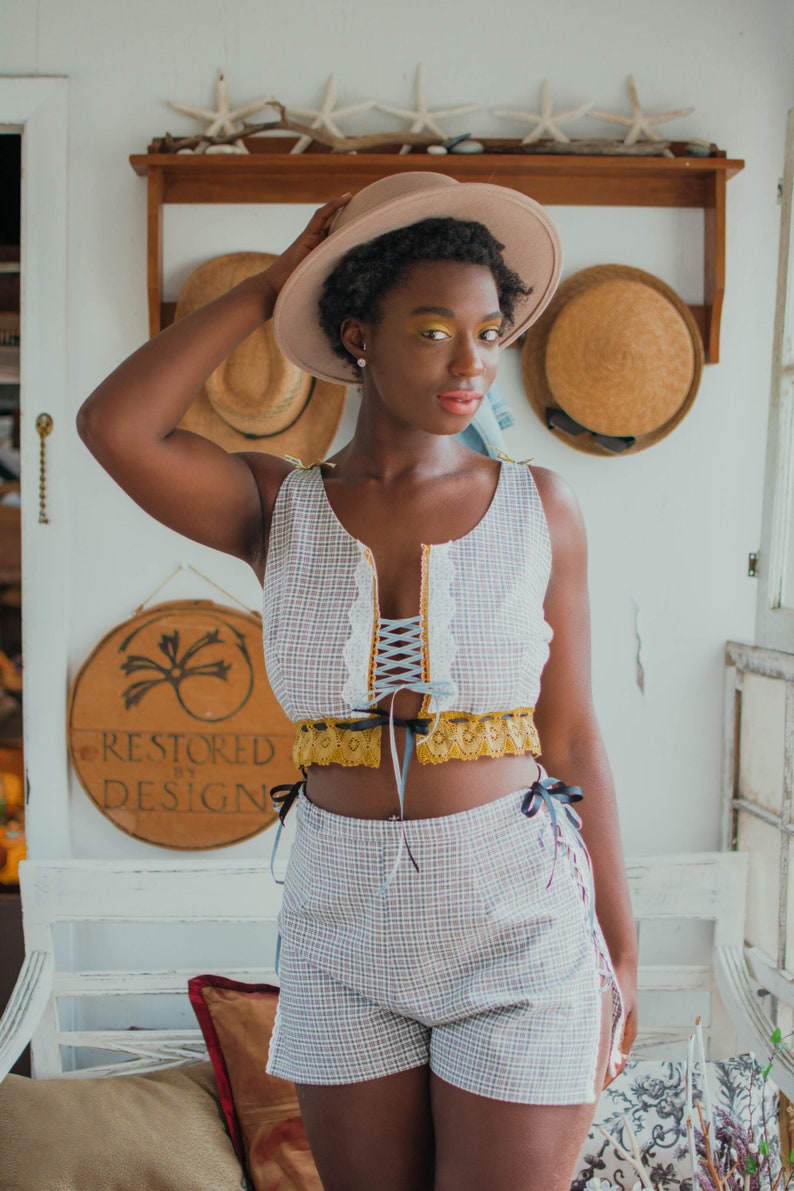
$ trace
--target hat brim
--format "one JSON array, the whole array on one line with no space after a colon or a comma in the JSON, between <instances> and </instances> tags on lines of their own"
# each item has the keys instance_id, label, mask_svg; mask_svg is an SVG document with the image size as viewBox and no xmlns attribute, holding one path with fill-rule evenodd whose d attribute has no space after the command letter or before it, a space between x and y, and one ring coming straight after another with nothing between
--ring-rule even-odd
<instances>
[{"instance_id":1,"label":"hat brim","mask_svg":"<svg viewBox=\"0 0 794 1191\"><path fill-rule=\"evenodd\" d=\"M276 302L272 323L276 340L283 354L300 368L324 380L345 384L358 383L356 372L335 353L320 326L318 308L324 281L350 249L401 227L405 227L426 218L447 217L481 222L504 245L503 260L533 291L516 303L515 320L501 344L507 347L539 317L554 295L562 265L562 252L558 233L547 213L536 201L510 188L484 183L460 183L422 189L384 202L331 233L327 239L307 256L288 278Z\"/></svg>"},{"instance_id":2,"label":"hat brim","mask_svg":"<svg viewBox=\"0 0 794 1191\"><path fill-rule=\"evenodd\" d=\"M346 390L339 385L315 380L308 397L299 411L295 421L279 433L260 437L243 434L223 420L216 411L203 387L180 422L179 428L191 431L211 440L231 452L255 451L282 456L291 454L308 463L322 458L330 445L338 428L345 404Z\"/></svg>"},{"instance_id":3,"label":"hat brim","mask_svg":"<svg viewBox=\"0 0 794 1191\"><path fill-rule=\"evenodd\" d=\"M228 422L218 413L205 386L200 391L180 422L179 427L201 435L232 452L256 451L278 455L292 454L306 461L322 458L332 441L340 423L347 391L337 383L330 383L312 378L312 383L286 426L276 433L255 436L244 433ZM277 258L272 254L251 251L226 254L205 262L194 270L183 285L175 311L175 320L186 316L233 287L245 278L266 269ZM223 381L214 374L208 381L222 385Z\"/></svg>"},{"instance_id":4,"label":"hat brim","mask_svg":"<svg viewBox=\"0 0 794 1191\"><path fill-rule=\"evenodd\" d=\"M561 284L543 319L527 334L522 349L521 363L523 384L531 406L541 421L569 446L584 453L599 455L635 453L653 445L668 435L683 419L690 410L698 391L704 364L704 349L700 331L690 309L673 289L654 275L630 266L608 264L590 267L575 273ZM575 411L566 407L559 394L552 390L546 368L547 348L557 319L570 302L581 294L615 280L622 280L645 286L666 300L682 321L692 349L691 377L689 383L673 413L646 433L632 433L632 427L627 423L624 429L612 428L616 439L622 435L636 440L625 450L618 452L606 448L601 443L609 438L597 429L588 428L575 435L565 433L549 425L548 410L559 410L576 418Z\"/></svg>"}]
</instances>

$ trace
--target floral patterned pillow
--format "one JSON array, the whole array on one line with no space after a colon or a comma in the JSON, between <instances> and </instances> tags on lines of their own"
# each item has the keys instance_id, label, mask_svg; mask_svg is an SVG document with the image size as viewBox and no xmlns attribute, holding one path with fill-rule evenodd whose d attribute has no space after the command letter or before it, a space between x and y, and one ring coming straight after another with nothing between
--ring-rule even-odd
<instances>
[{"instance_id":1,"label":"floral patterned pillow","mask_svg":"<svg viewBox=\"0 0 794 1191\"><path fill-rule=\"evenodd\" d=\"M580 1155L577 1173L570 1191L630 1191L651 1185L655 1191L692 1191L692 1171L686 1132L686 1062L636 1059L630 1061L625 1071L602 1093L588 1137ZM751 1055L742 1055L706 1065L717 1143L736 1150L729 1165L738 1157L744 1170L748 1144L768 1148L775 1172L779 1164L778 1093ZM645 1182L626 1156L621 1157L600 1130L608 1132L628 1154L632 1152L632 1131L639 1147ZM692 1101L704 1100L700 1072L696 1067ZM754 1177L750 1184L752 1191L763 1184Z\"/></svg>"}]
</instances>

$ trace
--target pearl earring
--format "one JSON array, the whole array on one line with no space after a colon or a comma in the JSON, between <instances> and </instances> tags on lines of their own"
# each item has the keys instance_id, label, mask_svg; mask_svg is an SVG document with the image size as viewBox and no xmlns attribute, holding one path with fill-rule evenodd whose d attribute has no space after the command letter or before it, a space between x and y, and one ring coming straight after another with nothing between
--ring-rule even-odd
<instances>
[{"instance_id":1,"label":"pearl earring","mask_svg":"<svg viewBox=\"0 0 794 1191\"><path fill-rule=\"evenodd\" d=\"M356 360L358 368L362 369L366 366L366 362L365 358L361 357Z\"/></svg>"}]
</instances>

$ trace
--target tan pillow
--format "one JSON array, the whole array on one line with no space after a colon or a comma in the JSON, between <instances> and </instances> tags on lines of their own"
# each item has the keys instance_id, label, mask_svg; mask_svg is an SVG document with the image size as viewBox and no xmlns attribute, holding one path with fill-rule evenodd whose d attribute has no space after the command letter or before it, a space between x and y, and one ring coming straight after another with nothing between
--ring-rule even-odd
<instances>
[{"instance_id":1,"label":"tan pillow","mask_svg":"<svg viewBox=\"0 0 794 1191\"><path fill-rule=\"evenodd\" d=\"M0 1188L4 1191L239 1191L244 1185L242 1172L220 1114L212 1066L207 1062L144 1075L91 1079L32 1080L11 1074L0 1085Z\"/></svg>"}]
</instances>

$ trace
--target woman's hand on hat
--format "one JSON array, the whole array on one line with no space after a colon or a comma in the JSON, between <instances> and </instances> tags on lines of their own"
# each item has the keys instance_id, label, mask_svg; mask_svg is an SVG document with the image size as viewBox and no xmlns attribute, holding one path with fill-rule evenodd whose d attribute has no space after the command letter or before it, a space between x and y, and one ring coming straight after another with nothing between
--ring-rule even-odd
<instances>
[{"instance_id":1,"label":"woman's hand on hat","mask_svg":"<svg viewBox=\"0 0 794 1191\"><path fill-rule=\"evenodd\" d=\"M287 279L298 265L317 247L325 240L332 223L339 210L348 203L352 195L348 192L328 202L315 211L308 224L295 240L262 275L274 289L274 296L277 296Z\"/></svg>"}]
</instances>

